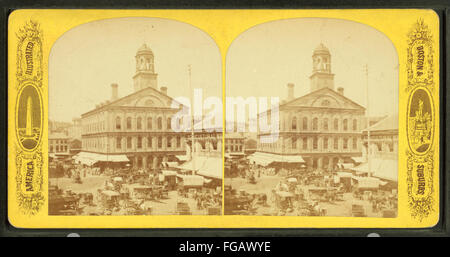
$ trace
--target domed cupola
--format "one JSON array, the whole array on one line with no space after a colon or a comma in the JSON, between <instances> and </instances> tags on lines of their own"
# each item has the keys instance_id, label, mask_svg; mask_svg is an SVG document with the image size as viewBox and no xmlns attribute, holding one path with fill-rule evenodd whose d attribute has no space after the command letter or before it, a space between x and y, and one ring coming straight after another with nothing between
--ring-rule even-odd
<instances>
[{"instance_id":1,"label":"domed cupola","mask_svg":"<svg viewBox=\"0 0 450 257\"><path fill-rule=\"evenodd\" d=\"M329 50L322 42L314 49L312 57L313 63L312 75L310 76L311 86L311 92L315 91L322 88L326 87L334 90L334 74L331 73L331 55Z\"/></svg>"},{"instance_id":2,"label":"domed cupola","mask_svg":"<svg viewBox=\"0 0 450 257\"><path fill-rule=\"evenodd\" d=\"M134 83L134 87L135 91L141 90L147 87L152 87L157 89L157 74L155 73L154 62L154 56L153 52L150 47L149 47L144 43L137 51L135 58L136 62L136 73L133 77Z\"/></svg>"}]
</instances>

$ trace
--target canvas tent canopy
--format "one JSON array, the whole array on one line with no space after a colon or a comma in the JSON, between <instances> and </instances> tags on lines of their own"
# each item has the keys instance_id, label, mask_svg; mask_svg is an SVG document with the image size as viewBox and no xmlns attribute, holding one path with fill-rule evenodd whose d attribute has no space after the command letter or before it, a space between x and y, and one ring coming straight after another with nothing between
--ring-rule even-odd
<instances>
[{"instance_id":1,"label":"canvas tent canopy","mask_svg":"<svg viewBox=\"0 0 450 257\"><path fill-rule=\"evenodd\" d=\"M128 156L124 155L109 155L96 153L84 152L80 152L73 157L76 162L90 166L91 165L97 162L129 162Z\"/></svg>"},{"instance_id":2,"label":"canvas tent canopy","mask_svg":"<svg viewBox=\"0 0 450 257\"><path fill-rule=\"evenodd\" d=\"M361 157L352 157L351 159L356 163L361 163L365 162L365 158Z\"/></svg>"},{"instance_id":3,"label":"canvas tent canopy","mask_svg":"<svg viewBox=\"0 0 450 257\"><path fill-rule=\"evenodd\" d=\"M373 158L372 160L371 158L371 163L370 168L372 176L387 180L394 181L398 181L398 164L397 160L396 160ZM369 167L368 163L363 163L351 169L362 173L369 173Z\"/></svg>"},{"instance_id":4,"label":"canvas tent canopy","mask_svg":"<svg viewBox=\"0 0 450 257\"><path fill-rule=\"evenodd\" d=\"M187 161L188 159L188 155L175 155L177 156L175 157L181 161Z\"/></svg>"},{"instance_id":5,"label":"canvas tent canopy","mask_svg":"<svg viewBox=\"0 0 450 257\"><path fill-rule=\"evenodd\" d=\"M296 155L282 155L269 153L257 152L256 152L251 155L247 158L249 159L251 163L255 163L262 166L266 166L273 163L305 163L304 159L300 156Z\"/></svg>"},{"instance_id":6,"label":"canvas tent canopy","mask_svg":"<svg viewBox=\"0 0 450 257\"><path fill-rule=\"evenodd\" d=\"M201 175L207 177L218 179L222 179L222 158L220 157L208 156L195 156L194 158L187 162L179 166L179 168L186 170L192 170L196 172L196 174Z\"/></svg>"},{"instance_id":7,"label":"canvas tent canopy","mask_svg":"<svg viewBox=\"0 0 450 257\"><path fill-rule=\"evenodd\" d=\"M339 168L346 169L350 169L354 167L354 164L352 163L339 163L337 164Z\"/></svg>"}]
</instances>

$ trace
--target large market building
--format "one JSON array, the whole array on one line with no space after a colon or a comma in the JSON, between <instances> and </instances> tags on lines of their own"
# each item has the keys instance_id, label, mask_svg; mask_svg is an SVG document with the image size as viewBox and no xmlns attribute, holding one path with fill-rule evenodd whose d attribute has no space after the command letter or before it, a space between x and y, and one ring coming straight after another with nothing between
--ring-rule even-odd
<instances>
[{"instance_id":1,"label":"large market building","mask_svg":"<svg viewBox=\"0 0 450 257\"><path fill-rule=\"evenodd\" d=\"M270 136L270 133L258 132L258 140L257 151L265 154L265 158L271 154L274 159L283 159L283 156L295 156L299 159L303 159L308 169L334 169L338 163L350 162L352 157L362 157L362 149L361 131L365 125L365 108L346 97L342 86L335 89L334 78L331 67L331 55L329 50L321 43L313 52L312 58L313 64L310 80L310 93L299 97L294 97L294 84L287 84L288 98L279 105L279 131L278 138L268 143L261 142L261 138ZM266 115L270 116L270 109Z\"/></svg>"},{"instance_id":2,"label":"large market building","mask_svg":"<svg viewBox=\"0 0 450 257\"><path fill-rule=\"evenodd\" d=\"M135 57L136 63L136 71L133 77L134 85L134 93L123 97L118 97L118 84L111 84L111 99L103 103L98 104L95 108L81 115L82 135L82 159L92 159L107 162L123 162L130 161L132 166L136 168L157 168L162 162L166 162L178 155L185 155L185 132L175 132L171 127L171 117L183 107L177 108L171 108L173 100L167 93L167 87L158 87L154 63L154 53L145 43L137 52Z\"/></svg>"}]
</instances>

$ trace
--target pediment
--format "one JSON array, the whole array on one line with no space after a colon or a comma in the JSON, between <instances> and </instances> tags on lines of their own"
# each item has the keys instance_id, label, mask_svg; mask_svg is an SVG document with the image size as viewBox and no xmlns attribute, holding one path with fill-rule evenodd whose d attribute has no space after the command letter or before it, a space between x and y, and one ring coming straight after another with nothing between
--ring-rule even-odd
<instances>
[{"instance_id":1,"label":"pediment","mask_svg":"<svg viewBox=\"0 0 450 257\"><path fill-rule=\"evenodd\" d=\"M291 101L284 104L283 106L288 107L313 107L317 108L319 107L326 108L343 109L347 109L364 110L364 107L354 102L348 98L332 90L327 88L322 89L318 90L311 93L295 99Z\"/></svg>"},{"instance_id":2,"label":"pediment","mask_svg":"<svg viewBox=\"0 0 450 257\"><path fill-rule=\"evenodd\" d=\"M146 88L139 91L119 99L111 104L111 106L132 107L144 107L165 108L170 108L174 100L170 97L162 93L155 89L151 88Z\"/></svg>"}]
</instances>

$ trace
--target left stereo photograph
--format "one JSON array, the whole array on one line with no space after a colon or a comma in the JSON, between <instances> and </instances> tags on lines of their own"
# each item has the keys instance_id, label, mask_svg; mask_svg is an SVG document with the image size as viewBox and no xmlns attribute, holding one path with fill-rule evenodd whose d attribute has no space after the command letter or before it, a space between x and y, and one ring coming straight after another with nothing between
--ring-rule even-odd
<instances>
[{"instance_id":1,"label":"left stereo photograph","mask_svg":"<svg viewBox=\"0 0 450 257\"><path fill-rule=\"evenodd\" d=\"M221 115L222 83L221 55L215 42L205 33L192 25L167 19L138 17L100 20L78 26L66 32L56 41L51 50L49 59L48 136L48 215L222 215L222 123ZM33 119L33 98L29 96L26 111L28 118L22 132L38 130ZM212 110L204 111L201 104L205 102Z\"/></svg>"}]
</instances>

